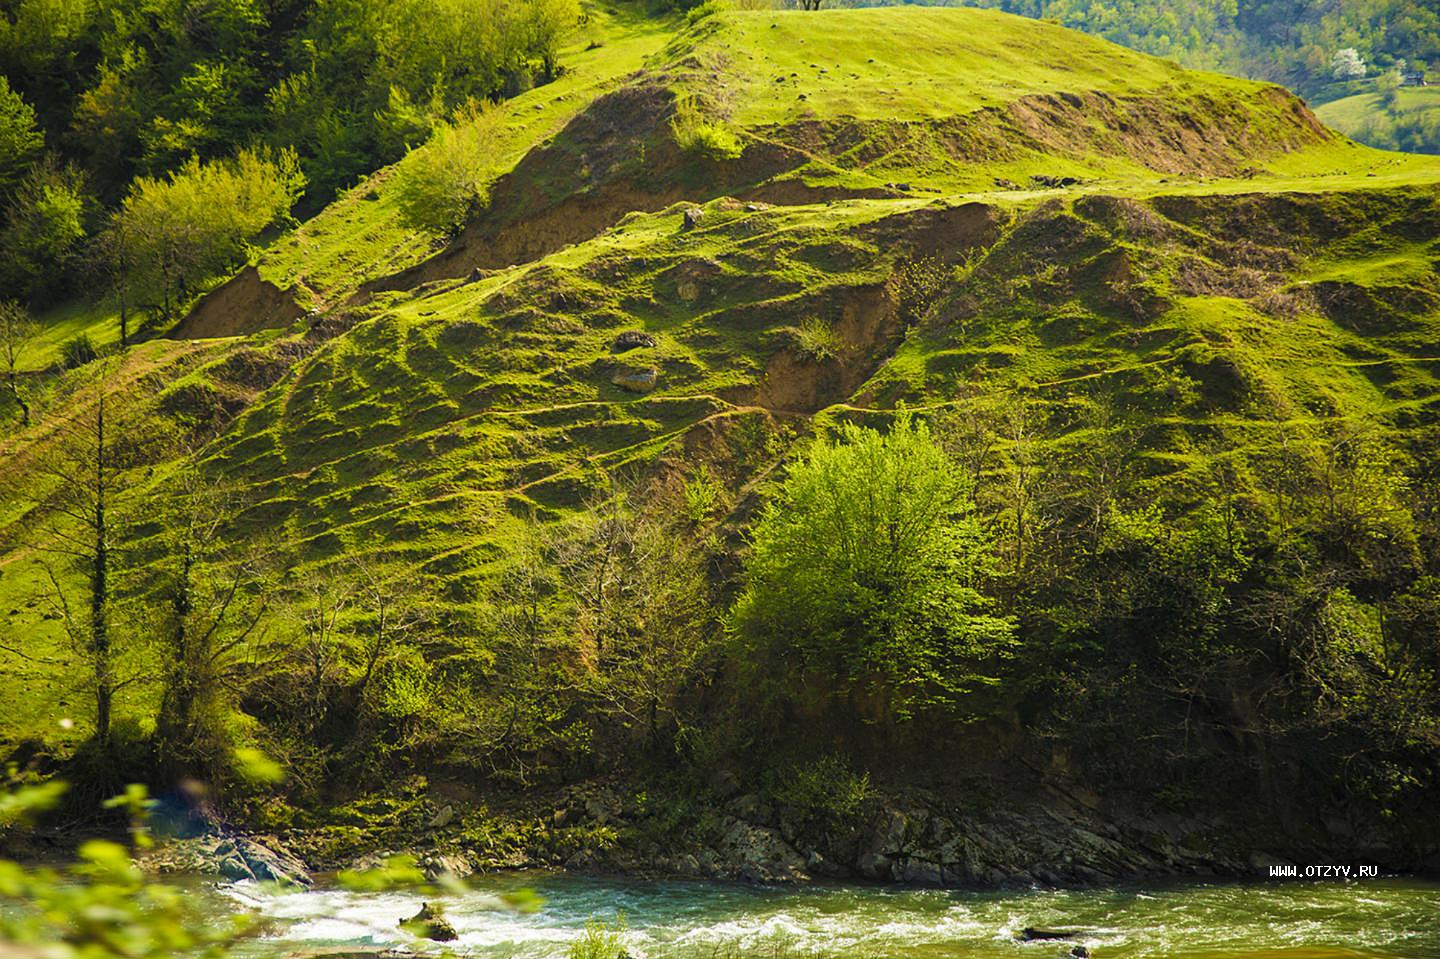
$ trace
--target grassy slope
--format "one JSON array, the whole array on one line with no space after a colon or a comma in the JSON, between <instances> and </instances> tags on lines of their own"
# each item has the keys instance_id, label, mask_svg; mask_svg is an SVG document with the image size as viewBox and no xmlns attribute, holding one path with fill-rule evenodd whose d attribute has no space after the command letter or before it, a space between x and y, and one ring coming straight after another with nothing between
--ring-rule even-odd
<instances>
[{"instance_id":1,"label":"grassy slope","mask_svg":"<svg viewBox=\"0 0 1440 959\"><path fill-rule=\"evenodd\" d=\"M435 239L402 227L393 194L384 189L394 170L386 167L342 195L315 217L257 252L262 277L284 288L292 288L306 309L330 307L362 281L420 262L435 251ZM502 103L504 138L492 156L496 173L511 168L526 151L551 134L599 94L642 66L646 58L660 50L674 29L672 22L644 15L636 5L594 8L585 29L559 57L566 70L561 78ZM119 342L118 309L110 302L72 301L41 315L42 331L23 354L22 369L40 369L54 362L64 341L84 331L101 347Z\"/></svg>"},{"instance_id":2,"label":"grassy slope","mask_svg":"<svg viewBox=\"0 0 1440 959\"><path fill-rule=\"evenodd\" d=\"M1322 104L1315 108L1316 115L1328 125L1350 136L1373 131L1374 135L1385 136L1394 126L1397 119L1408 121L1431 117L1440 111L1440 85L1435 86L1402 88L1397 91L1398 101L1393 113L1383 105L1380 95L1375 93L1362 93Z\"/></svg>"},{"instance_id":3,"label":"grassy slope","mask_svg":"<svg viewBox=\"0 0 1440 959\"><path fill-rule=\"evenodd\" d=\"M630 216L599 235L507 270L380 295L364 306L337 310L349 331L319 339L299 329L206 344L202 355L150 343L166 414L185 422L238 395L244 408L197 457L249 490L234 534L277 533L296 544L301 576L345 556L382 552L393 575L425 578L458 604L470 601L505 559L524 512L563 519L604 487L604 474L639 467L679 476L706 462L729 488L726 507L773 466L786 425L895 403L942 407L977 389L997 398L1023 390L1059 405L1097 384L1112 384L1156 422L1175 426L1144 441L1154 480L1183 493L1201 433L1215 429L1238 449L1263 444L1276 423L1434 413L1440 293L1435 235L1421 235L1440 177L1440 161L1374 152L1334 138L1265 156L1264 171L1243 176L1186 175L1087 150L1059 159L1036 151L998 163L953 164L944 150L893 150L871 164L837 150L797 175L864 186L909 175L915 195L863 196L763 208L710 200L700 229L682 232L679 206ZM704 77L751 75L715 108L748 137L788 137L806 113L828 120L926 119L1046 92L1099 92L1176 102L1176 89L1281 123L1248 83L1202 76L1054 27L974 10L886 10L726 15L659 54L667 35L646 21L614 19L605 46L575 55L568 78L518 99L509 164L655 53L666 83L695 90ZM335 304L365 281L416 263L431 246L399 228L383 173L262 255L261 271L276 283L302 281L321 305ZM55 624L31 598L40 573L5 510L10 551L0 558L0 632L39 655L59 654ZM8 685L0 738L53 734L73 699L74 663L51 675L8 659L3 666L34 688ZM973 244L934 314L903 340L894 332L886 283L912 255L954 261ZM1389 325L1377 330L1305 293L1327 282L1360 291L1392 309ZM840 357L816 363L794 352L797 326L813 317L836 327ZM1087 182L1070 191L996 187L993 177L1082 166ZM658 368L657 391L642 397L610 385L616 368ZM616 331L643 327L658 344L616 358L609 348ZM773 80L803 67L812 98ZM7 452L44 442L39 431L4 441ZM871 85L859 87L827 77L849 69ZM1140 131L1168 151L1170 130ZM274 368L258 385L236 371ZM143 688L124 707L143 713Z\"/></svg>"}]
</instances>

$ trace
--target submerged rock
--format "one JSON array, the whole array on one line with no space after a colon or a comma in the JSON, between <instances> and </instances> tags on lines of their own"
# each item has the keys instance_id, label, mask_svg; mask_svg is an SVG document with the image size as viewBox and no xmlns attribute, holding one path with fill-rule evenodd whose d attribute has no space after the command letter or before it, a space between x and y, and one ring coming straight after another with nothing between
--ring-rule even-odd
<instances>
[{"instance_id":1,"label":"submerged rock","mask_svg":"<svg viewBox=\"0 0 1440 959\"><path fill-rule=\"evenodd\" d=\"M1025 927L1018 937L1023 941L1064 940L1072 939L1080 935L1080 930L1069 930L1047 929L1032 927Z\"/></svg>"}]
</instances>

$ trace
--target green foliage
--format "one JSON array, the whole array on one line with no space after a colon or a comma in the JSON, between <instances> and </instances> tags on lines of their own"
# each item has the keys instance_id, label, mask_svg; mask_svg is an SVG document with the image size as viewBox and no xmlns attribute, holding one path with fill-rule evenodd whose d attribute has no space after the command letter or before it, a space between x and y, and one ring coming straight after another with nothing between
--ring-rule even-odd
<instances>
[{"instance_id":1,"label":"green foliage","mask_svg":"<svg viewBox=\"0 0 1440 959\"><path fill-rule=\"evenodd\" d=\"M255 928L255 916L242 913L220 921L203 912L192 894L147 875L132 862L129 851L115 843L92 839L79 846L77 863L64 869L41 868L0 860L0 899L10 907L0 911L0 949L37 947L41 954L73 959L161 959L186 954L220 956ZM31 816L53 807L64 787L51 785L10 792L0 804L0 810ZM127 809L140 809L145 803L144 787L132 787L114 804Z\"/></svg>"},{"instance_id":2,"label":"green foliage","mask_svg":"<svg viewBox=\"0 0 1440 959\"><path fill-rule=\"evenodd\" d=\"M908 328L924 320L937 303L943 291L952 280L952 271L934 257L920 257L906 260L897 272L896 281L896 293L902 320Z\"/></svg>"},{"instance_id":3,"label":"green foliage","mask_svg":"<svg viewBox=\"0 0 1440 959\"><path fill-rule=\"evenodd\" d=\"M452 120L438 125L428 142L413 153L397 173L393 188L404 221L413 228L444 236L454 233L488 202L491 161L499 115L495 110L472 102L456 112Z\"/></svg>"},{"instance_id":4,"label":"green foliage","mask_svg":"<svg viewBox=\"0 0 1440 959\"><path fill-rule=\"evenodd\" d=\"M962 716L967 692L994 680L988 672L1011 642L1012 623L988 612L989 603L979 591L989 568L990 544L972 514L968 488L925 424L902 414L888 434L846 423L835 442L821 440L791 468L777 499L765 508L752 534L752 553L745 568L745 588L731 615L731 626L773 685L789 690L817 681L828 685L832 695L859 702L878 696L883 714L902 720L932 710Z\"/></svg>"},{"instance_id":5,"label":"green foliage","mask_svg":"<svg viewBox=\"0 0 1440 959\"><path fill-rule=\"evenodd\" d=\"M772 794L777 802L795 809L811 823L826 827L838 827L852 821L873 796L869 772L856 772L844 756L833 753L805 763L795 764L776 774Z\"/></svg>"},{"instance_id":6,"label":"green foliage","mask_svg":"<svg viewBox=\"0 0 1440 959\"><path fill-rule=\"evenodd\" d=\"M155 307L166 318L194 291L196 284L235 265L247 251L249 242L265 229L286 217L305 183L295 153L242 150L233 159L204 163L194 157L165 179L138 178L107 229L112 268L123 275L125 285L137 299Z\"/></svg>"},{"instance_id":7,"label":"green foliage","mask_svg":"<svg viewBox=\"0 0 1440 959\"><path fill-rule=\"evenodd\" d=\"M61 346L60 352L62 365L67 369L73 369L95 361L99 357L99 353L90 336L82 331L64 342Z\"/></svg>"},{"instance_id":8,"label":"green foliage","mask_svg":"<svg viewBox=\"0 0 1440 959\"><path fill-rule=\"evenodd\" d=\"M796 348L801 355L813 362L821 362L838 356L842 345L840 337L833 327L818 317L811 316L802 321L795 334Z\"/></svg>"},{"instance_id":9,"label":"green foliage","mask_svg":"<svg viewBox=\"0 0 1440 959\"><path fill-rule=\"evenodd\" d=\"M624 912L618 914L614 920L609 922L593 917L587 920L583 934L571 943L567 951L567 959L621 959L628 954L623 941L627 927Z\"/></svg>"},{"instance_id":10,"label":"green foliage","mask_svg":"<svg viewBox=\"0 0 1440 959\"><path fill-rule=\"evenodd\" d=\"M693 475L685 480L682 490L685 517L694 525L699 526L708 521L720 504L724 489L722 485L715 479L708 467L702 464Z\"/></svg>"},{"instance_id":11,"label":"green foliage","mask_svg":"<svg viewBox=\"0 0 1440 959\"><path fill-rule=\"evenodd\" d=\"M2 276L13 289L31 300L50 290L63 276L86 232L87 197L83 174L75 167L48 160L34 166L17 186L6 210L4 227L0 237L7 254Z\"/></svg>"},{"instance_id":12,"label":"green foliage","mask_svg":"<svg viewBox=\"0 0 1440 959\"><path fill-rule=\"evenodd\" d=\"M34 110L18 92L14 91L4 75L0 75L0 197L20 181L27 169L43 148L44 136L37 124Z\"/></svg>"},{"instance_id":13,"label":"green foliage","mask_svg":"<svg viewBox=\"0 0 1440 959\"><path fill-rule=\"evenodd\" d=\"M671 130L677 144L681 149L717 162L736 159L744 152L744 146L737 134L725 122L707 117L696 97L687 95L677 98L670 124Z\"/></svg>"}]
</instances>

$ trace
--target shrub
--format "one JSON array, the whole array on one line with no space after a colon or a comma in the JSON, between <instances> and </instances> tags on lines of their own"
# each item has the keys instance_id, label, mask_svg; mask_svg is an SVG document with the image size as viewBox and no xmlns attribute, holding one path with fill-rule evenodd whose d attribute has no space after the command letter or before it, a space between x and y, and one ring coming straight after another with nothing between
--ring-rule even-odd
<instances>
[{"instance_id":1,"label":"shrub","mask_svg":"<svg viewBox=\"0 0 1440 959\"><path fill-rule=\"evenodd\" d=\"M429 141L411 154L401 166L395 182L396 197L405 222L411 226L440 236L452 235L476 212L488 203L491 163L495 148L494 139L499 126L498 111L472 102L458 111L450 122L439 125Z\"/></svg>"},{"instance_id":2,"label":"shrub","mask_svg":"<svg viewBox=\"0 0 1440 959\"><path fill-rule=\"evenodd\" d=\"M94 361L99 357L98 351L91 338L88 334L81 332L64 341L60 349L63 366L67 369L74 369Z\"/></svg>"},{"instance_id":3,"label":"shrub","mask_svg":"<svg viewBox=\"0 0 1440 959\"><path fill-rule=\"evenodd\" d=\"M781 803L795 808L811 820L830 825L842 823L855 815L872 795L869 774L856 772L843 757L836 755L822 756L811 762L790 767L773 791L774 798Z\"/></svg>"},{"instance_id":4,"label":"shrub","mask_svg":"<svg viewBox=\"0 0 1440 959\"><path fill-rule=\"evenodd\" d=\"M743 153L743 145L736 134L722 122L706 119L694 96L684 96L677 99L675 113L671 120L671 128L677 144L684 150L717 161L736 159Z\"/></svg>"},{"instance_id":5,"label":"shrub","mask_svg":"<svg viewBox=\"0 0 1440 959\"><path fill-rule=\"evenodd\" d=\"M620 913L612 924L593 918L587 921L583 935L569 946L568 959L619 959L627 955L623 939L626 926L624 914Z\"/></svg>"},{"instance_id":6,"label":"shrub","mask_svg":"<svg viewBox=\"0 0 1440 959\"><path fill-rule=\"evenodd\" d=\"M731 626L742 646L741 657L763 685L781 697L804 687L824 689L860 710L883 709L887 716L864 718L907 720L923 710L962 716L964 696L978 686L995 682L984 670L1012 644L1012 622L988 614L989 603L976 588L990 567L990 542L972 513L967 481L921 422L902 414L888 434L846 423L835 442L820 441L791 468L778 497L764 508L754 530L743 591L731 613Z\"/></svg>"},{"instance_id":7,"label":"shrub","mask_svg":"<svg viewBox=\"0 0 1440 959\"><path fill-rule=\"evenodd\" d=\"M818 362L837 356L840 348L840 338L832 327L816 317L810 317L802 321L795 335L796 349L803 355L813 361Z\"/></svg>"},{"instance_id":8,"label":"shrub","mask_svg":"<svg viewBox=\"0 0 1440 959\"><path fill-rule=\"evenodd\" d=\"M684 483L684 508L686 517L693 525L699 525L709 518L719 503L721 488L709 471L708 467L701 465L693 476Z\"/></svg>"}]
</instances>

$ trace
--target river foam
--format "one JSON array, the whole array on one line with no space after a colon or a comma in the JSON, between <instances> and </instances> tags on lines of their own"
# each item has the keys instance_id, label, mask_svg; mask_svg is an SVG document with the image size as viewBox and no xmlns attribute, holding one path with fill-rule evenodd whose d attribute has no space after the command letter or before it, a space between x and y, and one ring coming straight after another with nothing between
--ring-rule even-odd
<instances>
[{"instance_id":1,"label":"river foam","mask_svg":"<svg viewBox=\"0 0 1440 959\"><path fill-rule=\"evenodd\" d=\"M1098 959L1238 959L1440 959L1440 885L1396 880L1359 883L1173 884L1129 888L990 892L851 886L756 887L725 883L613 881L549 874L515 874L476 881L466 892L437 899L460 936L453 949L478 959L559 959L583 933L587 919L624 920L626 948L637 959L778 959L801 957L941 959L1060 959L1076 942L1086 945ZM327 887L300 893L240 883L222 890L228 901L276 920L276 932L249 947L253 957L273 957L328 946L416 946L396 925L419 908L422 897L400 893L360 893ZM1080 930L1074 941L1021 943L1018 936L1026 926ZM535 912L508 909L501 895L532 887L545 901Z\"/></svg>"}]
</instances>

